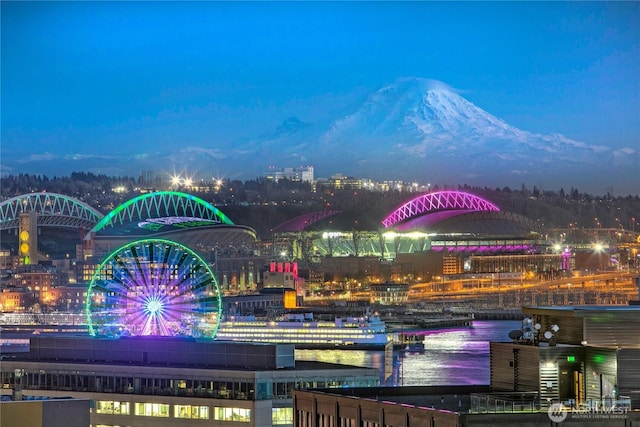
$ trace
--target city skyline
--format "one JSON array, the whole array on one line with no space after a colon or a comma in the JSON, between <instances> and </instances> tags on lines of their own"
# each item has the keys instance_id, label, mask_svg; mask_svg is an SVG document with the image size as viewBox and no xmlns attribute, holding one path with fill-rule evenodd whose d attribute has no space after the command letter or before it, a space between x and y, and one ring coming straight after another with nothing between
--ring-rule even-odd
<instances>
[{"instance_id":1,"label":"city skyline","mask_svg":"<svg viewBox=\"0 0 640 427\"><path fill-rule=\"evenodd\" d=\"M425 78L446 83L455 93L516 129L539 135L557 135L622 161L597 169L585 162L574 165L566 177L545 176L544 169L522 170L522 159L535 153L521 153L513 168L520 174L479 176L473 171L437 171L437 159L419 158L427 172L411 180L453 185L466 183L517 187L524 182L553 189L575 187L597 194L640 194L639 180L632 175L639 155L640 115L640 3L449 3L429 2L391 3L158 3L118 2L114 3L2 2L2 174L33 173L61 176L77 171L135 176L143 169L183 170L205 168L208 172L233 179L251 179L263 174L270 163L259 169L230 155L239 148L257 146L282 148L266 135L321 129L304 135L304 149L317 148L326 132L342 122L382 88L404 78ZM365 176L362 171L380 169L368 159L357 173L332 165L316 167L316 175L326 177L336 173ZM319 163L290 152L277 167ZM384 170L389 179L406 179L399 171ZM293 145L301 141L288 138L278 143Z\"/></svg>"}]
</instances>

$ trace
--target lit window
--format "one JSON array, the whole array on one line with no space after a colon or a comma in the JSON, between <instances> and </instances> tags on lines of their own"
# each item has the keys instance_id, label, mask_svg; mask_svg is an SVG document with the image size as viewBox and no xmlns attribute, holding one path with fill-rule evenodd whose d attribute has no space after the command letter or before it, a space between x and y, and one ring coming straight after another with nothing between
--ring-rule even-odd
<instances>
[{"instance_id":1,"label":"lit window","mask_svg":"<svg viewBox=\"0 0 640 427\"><path fill-rule=\"evenodd\" d=\"M251 410L243 408L221 407L214 407L214 420L222 421L251 422Z\"/></svg>"},{"instance_id":2,"label":"lit window","mask_svg":"<svg viewBox=\"0 0 640 427\"><path fill-rule=\"evenodd\" d=\"M147 403L135 403L135 415L140 416L163 417L169 417L169 404Z\"/></svg>"},{"instance_id":3,"label":"lit window","mask_svg":"<svg viewBox=\"0 0 640 427\"><path fill-rule=\"evenodd\" d=\"M98 400L95 402L96 406L96 413L101 414L130 415L130 402L108 401L102 401Z\"/></svg>"},{"instance_id":4,"label":"lit window","mask_svg":"<svg viewBox=\"0 0 640 427\"><path fill-rule=\"evenodd\" d=\"M289 424L293 424L293 408L272 408L272 425Z\"/></svg>"},{"instance_id":5,"label":"lit window","mask_svg":"<svg viewBox=\"0 0 640 427\"><path fill-rule=\"evenodd\" d=\"M209 419L209 406L183 405L174 405L174 418L200 419Z\"/></svg>"}]
</instances>

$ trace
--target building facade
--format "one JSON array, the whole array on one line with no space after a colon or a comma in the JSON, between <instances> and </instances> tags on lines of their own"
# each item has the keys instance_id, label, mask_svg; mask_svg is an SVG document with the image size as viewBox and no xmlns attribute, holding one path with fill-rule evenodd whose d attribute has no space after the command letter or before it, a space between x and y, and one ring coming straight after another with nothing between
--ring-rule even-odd
<instances>
[{"instance_id":1,"label":"building facade","mask_svg":"<svg viewBox=\"0 0 640 427\"><path fill-rule=\"evenodd\" d=\"M496 390L525 391L538 392L543 406L556 402L578 405L600 406L612 401L625 400L634 408L640 407L640 391L637 386L640 382L640 306L624 306L533 307L526 307L522 310L530 319L529 323L523 325L522 336L509 343L490 343L490 360L491 384Z\"/></svg>"},{"instance_id":2,"label":"building facade","mask_svg":"<svg viewBox=\"0 0 640 427\"><path fill-rule=\"evenodd\" d=\"M23 393L54 397L66 396L93 400L92 425L149 427L154 426L238 426L287 426L293 423L291 397L294 390L300 388L374 386L380 383L379 370L314 362L295 361L293 345L266 345L243 343L229 343L160 337L139 337L114 340L79 337L47 338L31 338L30 351L26 356L18 354L4 360L0 367L3 394L9 394L12 390L21 389Z\"/></svg>"}]
</instances>

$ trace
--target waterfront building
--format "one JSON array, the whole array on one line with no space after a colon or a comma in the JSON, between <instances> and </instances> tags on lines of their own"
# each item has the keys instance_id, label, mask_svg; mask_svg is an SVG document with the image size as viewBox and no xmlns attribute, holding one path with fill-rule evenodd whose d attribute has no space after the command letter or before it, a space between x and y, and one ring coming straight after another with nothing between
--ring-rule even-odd
<instances>
[{"instance_id":1,"label":"waterfront building","mask_svg":"<svg viewBox=\"0 0 640 427\"><path fill-rule=\"evenodd\" d=\"M295 389L325 387L334 388L379 386L381 373L376 369L317 362L294 361L294 345L278 345L200 341L193 339L161 337L135 337L115 339L100 339L85 337L31 338L29 353L16 354L5 358L0 366L3 395L11 394L12 390L21 389L23 393L54 397L67 396L93 400L91 425L134 425L138 427L199 426L213 425L222 426L287 426L293 423L291 396Z\"/></svg>"},{"instance_id":2,"label":"waterfront building","mask_svg":"<svg viewBox=\"0 0 640 427\"><path fill-rule=\"evenodd\" d=\"M490 342L490 384L476 386L413 387L324 390L296 390L293 397L294 423L296 427L362 426L412 427L417 426L486 427L498 425L524 425L533 427L565 424L578 427L603 426L630 426L640 422L640 369L640 337L637 332L640 328L640 306L539 307L523 307L525 318L520 329L509 332L510 342Z\"/></svg>"},{"instance_id":3,"label":"waterfront building","mask_svg":"<svg viewBox=\"0 0 640 427\"><path fill-rule=\"evenodd\" d=\"M529 391L538 392L543 406L550 402L569 402L574 405L591 405L620 400L622 395L635 408L640 408L640 369L640 306L631 305L627 306L523 307L523 313L530 319L524 323L521 336L516 332L512 343L491 343L490 349L491 369L491 386L497 390Z\"/></svg>"},{"instance_id":4,"label":"waterfront building","mask_svg":"<svg viewBox=\"0 0 640 427\"><path fill-rule=\"evenodd\" d=\"M469 257L470 263L470 273L478 274L481 273L533 273L539 275L544 273L559 272L563 270L562 261L562 254L548 254L544 253L534 254L489 255L473 255Z\"/></svg>"},{"instance_id":5,"label":"waterfront building","mask_svg":"<svg viewBox=\"0 0 640 427\"><path fill-rule=\"evenodd\" d=\"M222 301L223 306L222 310L225 315L254 315L258 316L270 313L281 313L286 308L296 308L296 303L297 299L295 290L282 288L270 288L263 289L257 294L253 294L229 296L225 296Z\"/></svg>"},{"instance_id":6,"label":"waterfront building","mask_svg":"<svg viewBox=\"0 0 640 427\"><path fill-rule=\"evenodd\" d=\"M380 284L370 284L371 296L371 304L392 305L399 305L407 303L410 285L406 283L385 282Z\"/></svg>"}]
</instances>

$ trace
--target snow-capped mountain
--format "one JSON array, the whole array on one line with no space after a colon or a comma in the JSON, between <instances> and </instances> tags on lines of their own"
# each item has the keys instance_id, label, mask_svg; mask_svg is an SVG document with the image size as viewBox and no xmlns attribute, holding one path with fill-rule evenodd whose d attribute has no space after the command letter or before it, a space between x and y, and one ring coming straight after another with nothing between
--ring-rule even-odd
<instances>
[{"instance_id":1,"label":"snow-capped mountain","mask_svg":"<svg viewBox=\"0 0 640 427\"><path fill-rule=\"evenodd\" d=\"M122 147L116 153L60 157L50 152L15 161L21 167L27 164L40 170L55 162L62 170L78 170L78 165L97 173L127 174L118 171L135 166L137 170L164 168L179 172L183 170L209 171L234 179L251 179L264 174L269 166L283 167L314 165L317 177L328 177L336 173L374 179L393 179L454 185L461 184L516 187L523 183L553 188L578 186L582 187L603 188L614 185L638 187L637 166L640 162L639 147L620 147L616 149L579 142L558 134L538 134L516 128L472 103L444 83L420 78L402 78L369 94L340 98L344 104L330 110L341 112L339 117L332 117L320 103L314 110L323 121L312 121L303 117L290 117L255 137L252 132L229 132L230 138L221 137L216 126L208 127L202 134L198 131L199 119L189 123L197 129L192 132L185 126L184 141L171 141L170 149L162 149L166 139L161 132L152 133L152 147L140 145ZM243 118L232 118L229 127L233 129L243 123ZM240 140L236 136L242 134L248 135Z\"/></svg>"},{"instance_id":2,"label":"snow-capped mountain","mask_svg":"<svg viewBox=\"0 0 640 427\"><path fill-rule=\"evenodd\" d=\"M351 115L336 121L320 140L322 146L329 148L348 147L352 157L363 164L368 162L372 154L381 155L386 154L386 159L399 161L401 165L411 168L411 164L421 163L424 168L445 164L458 168L461 175L487 174L487 169L495 173L517 170L521 173L536 172L542 164L556 164L595 163L601 155L609 151L607 147L590 146L558 135L540 135L518 129L495 117L468 101L444 84L424 79L407 78L400 80L373 93L361 107Z\"/></svg>"},{"instance_id":3,"label":"snow-capped mountain","mask_svg":"<svg viewBox=\"0 0 640 427\"><path fill-rule=\"evenodd\" d=\"M526 179L535 182L565 177L611 163L619 156L608 147L590 145L570 139L558 134L541 135L518 129L478 107L441 82L416 78L403 78L372 93L361 106L351 113L332 122L328 128L307 124L292 118L284 122L273 135L266 135L250 142L247 146L263 160L272 156L271 163L280 164L293 160L313 165L327 175L337 172L366 177L376 178L393 176L402 179L441 179L448 181L472 183L474 178L486 182L488 178L498 183L506 179ZM625 160L638 155L634 149L624 149Z\"/></svg>"}]
</instances>

